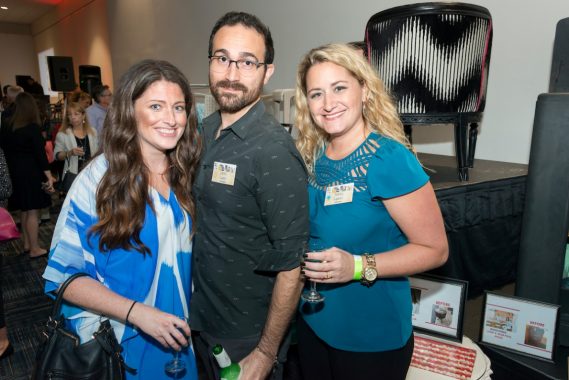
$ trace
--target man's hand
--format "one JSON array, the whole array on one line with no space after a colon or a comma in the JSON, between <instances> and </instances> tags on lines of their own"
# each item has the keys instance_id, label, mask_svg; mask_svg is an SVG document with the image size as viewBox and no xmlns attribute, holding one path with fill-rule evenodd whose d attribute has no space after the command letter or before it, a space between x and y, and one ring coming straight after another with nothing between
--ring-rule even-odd
<instances>
[{"instance_id":1,"label":"man's hand","mask_svg":"<svg viewBox=\"0 0 569 380\"><path fill-rule=\"evenodd\" d=\"M265 380L269 375L273 367L274 363L269 357L261 352L256 348L248 355L240 361L241 373L240 380Z\"/></svg>"}]
</instances>

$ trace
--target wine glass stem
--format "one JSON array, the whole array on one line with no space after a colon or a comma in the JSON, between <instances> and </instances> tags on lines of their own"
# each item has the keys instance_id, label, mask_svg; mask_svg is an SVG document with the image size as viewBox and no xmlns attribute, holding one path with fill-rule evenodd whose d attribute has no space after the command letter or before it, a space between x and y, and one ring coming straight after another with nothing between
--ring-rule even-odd
<instances>
[{"instance_id":1,"label":"wine glass stem","mask_svg":"<svg viewBox=\"0 0 569 380\"><path fill-rule=\"evenodd\" d=\"M312 293L316 293L317 292L316 289L316 282L312 281L311 282L311 289Z\"/></svg>"}]
</instances>

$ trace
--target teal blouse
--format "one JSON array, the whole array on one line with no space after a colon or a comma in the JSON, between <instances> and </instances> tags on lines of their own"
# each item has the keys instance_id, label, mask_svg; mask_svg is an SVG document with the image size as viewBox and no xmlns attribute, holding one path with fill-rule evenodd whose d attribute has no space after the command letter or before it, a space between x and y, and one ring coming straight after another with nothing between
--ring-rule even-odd
<instances>
[{"instance_id":1,"label":"teal blouse","mask_svg":"<svg viewBox=\"0 0 569 380\"><path fill-rule=\"evenodd\" d=\"M376 133L372 133L353 153L341 160L332 160L323 155L315 163L315 177L309 179L310 227L310 248L315 250L335 246L357 255L390 251L407 243L407 239L386 210L382 200L404 195L417 190L428 182L428 178L415 156L403 145ZM307 323L320 338L333 347L342 350L360 352L377 352L401 348L408 340L412 331L410 286L406 277L379 279L368 288L356 280L344 284L318 285L318 290L327 298L320 304L311 304L300 301L300 313ZM324 206L326 187L354 183L353 202Z\"/></svg>"}]
</instances>

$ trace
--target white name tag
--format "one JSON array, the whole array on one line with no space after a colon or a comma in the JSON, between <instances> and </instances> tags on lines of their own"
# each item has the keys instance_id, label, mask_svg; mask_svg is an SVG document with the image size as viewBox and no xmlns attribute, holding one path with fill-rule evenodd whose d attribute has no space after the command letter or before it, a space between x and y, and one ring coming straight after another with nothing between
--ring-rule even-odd
<instances>
[{"instance_id":1,"label":"white name tag","mask_svg":"<svg viewBox=\"0 0 569 380\"><path fill-rule=\"evenodd\" d=\"M214 182L232 186L234 185L235 178L237 166L233 164L229 164L220 162L214 162L212 177L212 182Z\"/></svg>"},{"instance_id":2,"label":"white name tag","mask_svg":"<svg viewBox=\"0 0 569 380\"><path fill-rule=\"evenodd\" d=\"M352 202L354 189L354 183L348 183L334 186L330 186L326 188L326 192L324 205L326 206Z\"/></svg>"}]
</instances>

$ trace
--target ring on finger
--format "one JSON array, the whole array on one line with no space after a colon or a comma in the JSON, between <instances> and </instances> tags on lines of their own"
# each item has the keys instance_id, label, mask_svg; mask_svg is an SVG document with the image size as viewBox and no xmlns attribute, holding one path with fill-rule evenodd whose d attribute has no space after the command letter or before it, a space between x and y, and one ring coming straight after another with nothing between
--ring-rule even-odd
<instances>
[{"instance_id":1,"label":"ring on finger","mask_svg":"<svg viewBox=\"0 0 569 380\"><path fill-rule=\"evenodd\" d=\"M329 270L327 273L326 271L326 279L330 279L332 278L331 273Z\"/></svg>"}]
</instances>

